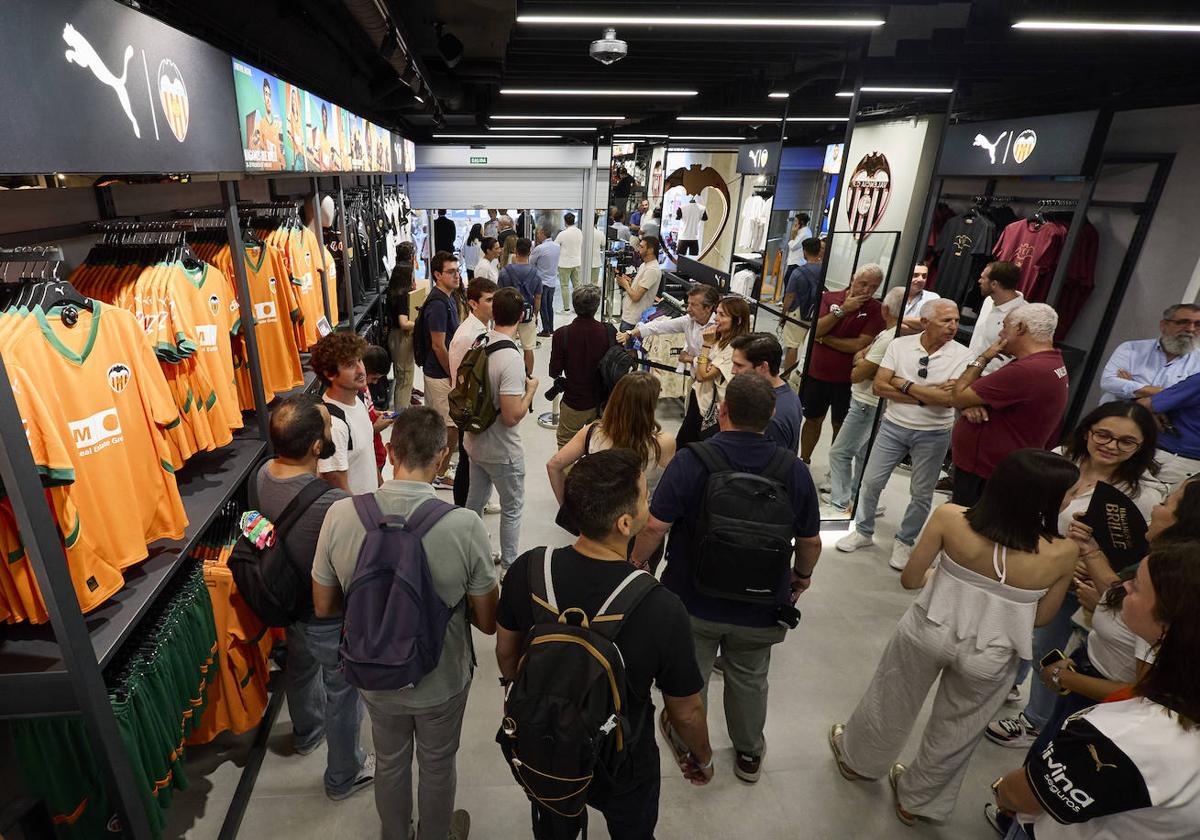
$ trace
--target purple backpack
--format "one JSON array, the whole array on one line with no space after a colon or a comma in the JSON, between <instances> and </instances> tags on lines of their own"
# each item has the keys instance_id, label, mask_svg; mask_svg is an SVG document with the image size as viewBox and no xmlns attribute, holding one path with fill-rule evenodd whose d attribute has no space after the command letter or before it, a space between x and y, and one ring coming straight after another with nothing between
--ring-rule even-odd
<instances>
[{"instance_id":1,"label":"purple backpack","mask_svg":"<svg viewBox=\"0 0 1200 840\"><path fill-rule=\"evenodd\" d=\"M436 498L424 501L407 517L383 514L372 492L354 496L353 503L367 534L346 594L340 655L346 681L357 688L369 690L395 690L414 686L438 665L447 627L458 607L447 607L435 590L421 540L442 517L457 507Z\"/></svg>"}]
</instances>

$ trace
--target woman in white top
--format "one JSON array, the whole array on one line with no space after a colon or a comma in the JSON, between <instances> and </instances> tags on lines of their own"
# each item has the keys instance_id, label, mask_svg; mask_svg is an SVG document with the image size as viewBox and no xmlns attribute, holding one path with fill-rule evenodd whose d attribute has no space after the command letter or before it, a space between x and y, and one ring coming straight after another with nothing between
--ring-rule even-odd
<instances>
[{"instance_id":1,"label":"woman in white top","mask_svg":"<svg viewBox=\"0 0 1200 840\"><path fill-rule=\"evenodd\" d=\"M462 250L462 265L466 267L468 279L473 278L475 267L482 254L481 244L484 237L482 223L476 223L471 228Z\"/></svg>"},{"instance_id":2,"label":"woman in white top","mask_svg":"<svg viewBox=\"0 0 1200 840\"><path fill-rule=\"evenodd\" d=\"M1079 479L1067 494L1067 505L1059 516L1059 531L1066 534L1074 521L1088 510L1097 481L1104 481L1128 496L1148 521L1153 508L1163 497L1167 488L1153 477L1158 468L1154 460L1157 443L1157 426L1151 413L1134 402L1111 402L1100 406L1084 417L1068 438L1061 452L1080 469ZM1058 694L1036 679L1032 684L1029 700L1023 712L1015 717L995 721L987 728L987 738L1002 746L1028 749L1051 719ZM1032 663L1036 666L1051 651L1065 649L1074 630L1072 618L1080 606L1074 592L1069 592L1054 620L1034 632ZM1102 579L1099 591L1104 592L1116 579L1116 574L1102 558L1096 558L1105 569L1095 571ZM1017 685L1024 681L1025 668L1016 677ZM1085 580L1092 576L1090 572L1079 576Z\"/></svg>"},{"instance_id":3,"label":"woman in white top","mask_svg":"<svg viewBox=\"0 0 1200 840\"><path fill-rule=\"evenodd\" d=\"M1028 756L1025 765L998 779L992 786L997 806L1035 828L1037 840L1182 840L1197 837L1200 832L1200 682L1196 665L1200 656L1200 542L1158 540L1125 588L1122 615L1127 627L1155 650L1155 660L1131 691L1131 698L1096 705L1072 719L1041 753ZM1017 829L1010 836L1026 836Z\"/></svg>"},{"instance_id":4,"label":"woman in white top","mask_svg":"<svg viewBox=\"0 0 1200 840\"><path fill-rule=\"evenodd\" d=\"M586 455L613 448L630 449L641 459L649 496L651 499L664 469L676 452L675 440L663 431L655 416L660 387L659 378L648 372L635 371L627 374L618 381L609 397L600 420L586 425L548 461L547 470L551 486L560 505L563 503L566 474L571 466ZM662 555L661 549L650 561L652 568Z\"/></svg>"},{"instance_id":5,"label":"woman in white top","mask_svg":"<svg viewBox=\"0 0 1200 840\"><path fill-rule=\"evenodd\" d=\"M889 777L898 818L911 826L918 817L939 820L951 814L971 755L986 725L1003 704L1021 658L1030 658L1032 629L1055 615L1071 581L1078 550L1074 542L1058 534L1057 520L1065 494L1078 478L1078 469L1065 458L1043 450L1023 449L1006 456L990 477L980 501L969 509L949 503L934 511L901 576L902 586L924 590L900 621L869 687L846 725L834 724L828 739L842 776L852 780ZM895 762L914 725L930 688L941 677L918 753L909 768Z\"/></svg>"},{"instance_id":6,"label":"woman in white top","mask_svg":"<svg viewBox=\"0 0 1200 840\"><path fill-rule=\"evenodd\" d=\"M480 256L478 261L474 266L474 276L488 279L498 283L498 273L497 260L501 253L501 247L496 239L492 237L484 237L480 244Z\"/></svg>"},{"instance_id":7,"label":"woman in white top","mask_svg":"<svg viewBox=\"0 0 1200 840\"><path fill-rule=\"evenodd\" d=\"M714 314L714 323L702 333L702 346L693 366L693 380L687 410L676 437L676 448L718 433L717 414L719 403L723 400L726 386L733 374L733 338L750 333L751 319L749 307L745 299L735 295L729 295L720 300Z\"/></svg>"}]
</instances>

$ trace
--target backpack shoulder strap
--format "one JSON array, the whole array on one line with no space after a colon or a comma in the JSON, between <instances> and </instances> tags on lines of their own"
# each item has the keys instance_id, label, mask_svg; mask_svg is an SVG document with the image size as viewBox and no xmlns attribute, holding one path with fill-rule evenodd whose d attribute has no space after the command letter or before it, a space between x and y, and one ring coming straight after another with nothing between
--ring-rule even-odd
<instances>
[{"instance_id":1,"label":"backpack shoulder strap","mask_svg":"<svg viewBox=\"0 0 1200 840\"><path fill-rule=\"evenodd\" d=\"M286 535L295 522L320 498L334 488L330 484L319 478L315 478L306 484L293 498L281 513L278 519L273 523L277 532Z\"/></svg>"},{"instance_id":2,"label":"backpack shoulder strap","mask_svg":"<svg viewBox=\"0 0 1200 840\"><path fill-rule=\"evenodd\" d=\"M541 547L540 553L530 557L528 569L528 578L534 618L536 623L540 613L542 622L554 622L558 620L559 612L551 574L552 568L552 553L545 547Z\"/></svg>"},{"instance_id":3,"label":"backpack shoulder strap","mask_svg":"<svg viewBox=\"0 0 1200 840\"><path fill-rule=\"evenodd\" d=\"M498 341L492 342L485 345L485 354L490 357L494 353L502 349L506 349L510 348L515 350L518 349L516 345L512 340L506 339Z\"/></svg>"},{"instance_id":4,"label":"backpack shoulder strap","mask_svg":"<svg viewBox=\"0 0 1200 840\"><path fill-rule=\"evenodd\" d=\"M633 569L613 591L591 620L590 627L610 640L614 640L624 622L648 594L660 584L648 571Z\"/></svg>"},{"instance_id":5,"label":"backpack shoulder strap","mask_svg":"<svg viewBox=\"0 0 1200 840\"><path fill-rule=\"evenodd\" d=\"M776 481L783 485L788 486L790 477L795 461L798 457L795 453L779 446L764 470L763 475Z\"/></svg>"},{"instance_id":6,"label":"backpack shoulder strap","mask_svg":"<svg viewBox=\"0 0 1200 840\"><path fill-rule=\"evenodd\" d=\"M354 442L352 434L352 430L344 408L335 401L323 400L323 403L332 418L337 418L346 426L347 432L347 449L351 451L354 447Z\"/></svg>"},{"instance_id":7,"label":"backpack shoulder strap","mask_svg":"<svg viewBox=\"0 0 1200 840\"><path fill-rule=\"evenodd\" d=\"M456 509L455 505L436 498L424 500L407 518L407 528L419 539L423 538L438 521L451 511Z\"/></svg>"},{"instance_id":8,"label":"backpack shoulder strap","mask_svg":"<svg viewBox=\"0 0 1200 840\"><path fill-rule=\"evenodd\" d=\"M710 475L718 473L732 471L732 467L719 448L707 441L688 443L685 447L695 455Z\"/></svg>"},{"instance_id":9,"label":"backpack shoulder strap","mask_svg":"<svg viewBox=\"0 0 1200 840\"><path fill-rule=\"evenodd\" d=\"M379 530L385 523L387 518L380 509L373 493L365 493L352 496L354 506L364 527L368 533Z\"/></svg>"}]
</instances>

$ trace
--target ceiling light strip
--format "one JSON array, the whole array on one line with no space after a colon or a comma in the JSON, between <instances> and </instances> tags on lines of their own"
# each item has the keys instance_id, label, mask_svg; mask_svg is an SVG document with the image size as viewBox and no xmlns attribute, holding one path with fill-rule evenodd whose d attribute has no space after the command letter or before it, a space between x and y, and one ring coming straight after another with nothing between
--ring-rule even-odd
<instances>
[{"instance_id":1,"label":"ceiling light strip","mask_svg":"<svg viewBox=\"0 0 1200 840\"><path fill-rule=\"evenodd\" d=\"M433 134L434 139L476 139L499 140L524 139L559 139L562 135L550 134L456 134Z\"/></svg>"},{"instance_id":2,"label":"ceiling light strip","mask_svg":"<svg viewBox=\"0 0 1200 840\"><path fill-rule=\"evenodd\" d=\"M589 89L579 88L501 88L499 92L503 95L536 96L618 96L627 97L631 96L648 97L689 97L699 95L697 90L674 89L612 88Z\"/></svg>"},{"instance_id":3,"label":"ceiling light strip","mask_svg":"<svg viewBox=\"0 0 1200 840\"><path fill-rule=\"evenodd\" d=\"M497 121L505 120L516 121L619 121L626 120L627 116L619 115L491 115L488 120Z\"/></svg>"},{"instance_id":4,"label":"ceiling light strip","mask_svg":"<svg viewBox=\"0 0 1200 840\"><path fill-rule=\"evenodd\" d=\"M1186 34L1200 34L1200 24L1190 23L1186 24L1174 23L1102 21L1072 21L1024 20L1012 24L1012 29L1055 31L1086 31L1122 33L1140 33L1144 32Z\"/></svg>"},{"instance_id":5,"label":"ceiling light strip","mask_svg":"<svg viewBox=\"0 0 1200 840\"><path fill-rule=\"evenodd\" d=\"M776 117L724 116L678 116L677 120L683 122L729 122L755 124L774 123L781 123L783 118ZM848 121L849 117L839 116L799 116L787 118L787 122L843 122Z\"/></svg>"},{"instance_id":6,"label":"ceiling light strip","mask_svg":"<svg viewBox=\"0 0 1200 840\"><path fill-rule=\"evenodd\" d=\"M887 86L864 86L859 89L866 93L913 94L930 94L947 95L953 93L953 88L933 87ZM846 98L853 97L853 91L837 92L836 96Z\"/></svg>"},{"instance_id":7,"label":"ceiling light strip","mask_svg":"<svg viewBox=\"0 0 1200 840\"><path fill-rule=\"evenodd\" d=\"M505 125L501 126L488 126L488 131L524 131L528 132L545 131L578 132L594 132L599 130L595 127L571 126L518 126Z\"/></svg>"},{"instance_id":8,"label":"ceiling light strip","mask_svg":"<svg viewBox=\"0 0 1200 840\"><path fill-rule=\"evenodd\" d=\"M677 140L696 141L717 141L746 140L741 136L699 136L673 135L669 138L672 142Z\"/></svg>"},{"instance_id":9,"label":"ceiling light strip","mask_svg":"<svg viewBox=\"0 0 1200 840\"><path fill-rule=\"evenodd\" d=\"M856 28L872 28L884 25L885 20L864 18L770 17L681 16L672 14L659 16L637 15L555 15L519 14L516 23L527 24L572 26L579 25L620 26L691 27L799 28L824 28L833 27Z\"/></svg>"}]
</instances>

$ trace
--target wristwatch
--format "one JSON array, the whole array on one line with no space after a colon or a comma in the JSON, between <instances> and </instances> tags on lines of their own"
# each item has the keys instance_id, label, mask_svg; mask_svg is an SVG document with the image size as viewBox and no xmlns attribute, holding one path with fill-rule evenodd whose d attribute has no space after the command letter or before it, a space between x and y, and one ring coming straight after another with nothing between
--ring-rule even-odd
<instances>
[{"instance_id":1,"label":"wristwatch","mask_svg":"<svg viewBox=\"0 0 1200 840\"><path fill-rule=\"evenodd\" d=\"M845 309L841 306L837 304L833 304L830 308L830 312L835 315L835 317L840 319L846 314Z\"/></svg>"}]
</instances>

